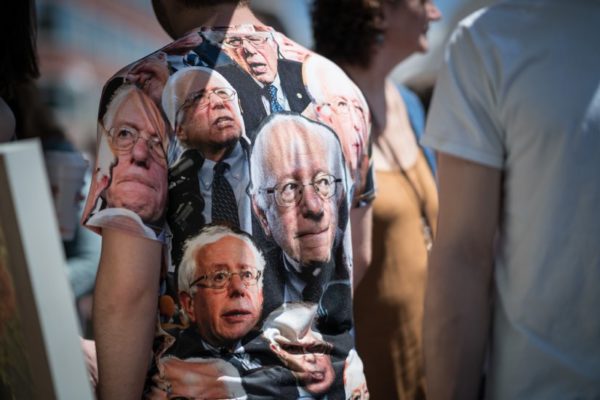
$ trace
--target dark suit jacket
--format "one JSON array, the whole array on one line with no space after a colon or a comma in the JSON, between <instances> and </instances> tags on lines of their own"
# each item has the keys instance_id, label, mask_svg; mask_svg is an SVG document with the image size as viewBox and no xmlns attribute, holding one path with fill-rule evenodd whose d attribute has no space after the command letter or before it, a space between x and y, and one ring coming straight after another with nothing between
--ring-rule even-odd
<instances>
[{"instance_id":1,"label":"dark suit jacket","mask_svg":"<svg viewBox=\"0 0 600 400\"><path fill-rule=\"evenodd\" d=\"M168 178L169 182L168 197L167 219L172 235L171 257L173 263L176 267L176 273L183 254L183 246L186 240L196 235L206 224L203 214L205 204L201 194L197 174L204 163L204 159L199 152L193 149L188 149L182 154L177 162L169 168Z\"/></svg>"},{"instance_id":2,"label":"dark suit jacket","mask_svg":"<svg viewBox=\"0 0 600 400\"><path fill-rule=\"evenodd\" d=\"M290 370L282 364L278 357L272 352L267 342L261 335L260 331L252 331L241 340L246 352L254 361L259 363L262 367L250 369L245 368L230 352L224 351L220 354L216 353L205 346L195 326L184 329L175 329L168 332L175 339L174 343L164 352L163 356L174 356L183 360L190 358L219 358L232 364L238 371L242 379L242 384L248 396L248 400L285 399L296 399L298 395L296 379Z\"/></svg>"},{"instance_id":3,"label":"dark suit jacket","mask_svg":"<svg viewBox=\"0 0 600 400\"><path fill-rule=\"evenodd\" d=\"M322 334L336 335L350 330L352 326L351 293L351 285L348 269L344 262L342 240L342 232L338 230L331 259L329 263L323 263L321 273L315 277L307 278L307 284L302 294L302 301L318 304L316 327ZM285 287L287 281L286 276L289 272L285 269L283 251L276 246L267 250L263 248L266 264L263 280L263 292L264 296L263 311L263 318L267 317L270 313L283 304Z\"/></svg>"},{"instance_id":4,"label":"dark suit jacket","mask_svg":"<svg viewBox=\"0 0 600 400\"><path fill-rule=\"evenodd\" d=\"M351 334L352 323L351 294L351 285L347 268L343 263L342 251L344 247L336 240L332 260L328 263L322 265L323 271L307 285L302 295L302 300L318 304L315 327L323 336L324 340L334 345L330 355L335 374L335 379L327 394L328 399L345 399L344 378L345 361L350 351L354 346L354 340ZM263 292L264 296L263 311L263 318L267 317L271 312L283 304L287 270L285 269L282 249L276 247L265 253L266 266L263 281Z\"/></svg>"},{"instance_id":5,"label":"dark suit jacket","mask_svg":"<svg viewBox=\"0 0 600 400\"><path fill-rule=\"evenodd\" d=\"M183 246L187 240L197 235L210 221L206 221L203 214L205 203L198 180L198 173L201 169L205 160L201 153L194 149L186 149L175 163L169 167L168 176L169 183L168 194L167 220L172 235L171 244L171 261L175 268L176 274L183 254ZM249 148L248 142L244 139L240 140L245 159L247 160ZM225 161L229 161L226 156Z\"/></svg>"},{"instance_id":6,"label":"dark suit jacket","mask_svg":"<svg viewBox=\"0 0 600 400\"><path fill-rule=\"evenodd\" d=\"M267 115L265 108L262 101L262 89L254 80L251 76L236 64L219 65L215 69L222 74L231 84L237 90L240 101L247 135L253 143L256 129ZM278 59L278 72L280 79L282 89L290 107L289 111L300 113L304 111L311 101L302 79L302 63L290 60Z\"/></svg>"}]
</instances>

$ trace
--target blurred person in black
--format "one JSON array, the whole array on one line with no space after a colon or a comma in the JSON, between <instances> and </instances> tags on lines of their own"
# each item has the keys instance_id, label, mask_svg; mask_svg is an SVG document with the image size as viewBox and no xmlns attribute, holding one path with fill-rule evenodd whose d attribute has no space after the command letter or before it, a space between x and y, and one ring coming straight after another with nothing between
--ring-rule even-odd
<instances>
[{"instance_id":1,"label":"blurred person in black","mask_svg":"<svg viewBox=\"0 0 600 400\"><path fill-rule=\"evenodd\" d=\"M14 110L14 104L16 92L19 85L31 81L39 76L36 51L36 29L35 4L33 0L14 1L1 2L0 11L0 46L1 50L0 55L0 143L15 139L18 128L17 121L19 119Z\"/></svg>"},{"instance_id":2,"label":"blurred person in black","mask_svg":"<svg viewBox=\"0 0 600 400\"><path fill-rule=\"evenodd\" d=\"M0 143L13 140L39 137L44 151L54 151L77 152L67 139L62 128L57 124L49 108L43 103L35 81L39 76L36 48L36 17L34 0L2 2L0 6L0 47L2 51L0 55ZM74 294L84 335L87 324L91 319L89 302L94 285L100 250L100 242L86 231L76 227L74 236L63 242L67 265L67 275ZM97 382L95 347L93 342L82 338L81 343L91 381ZM80 195L73 201L80 202L84 198Z\"/></svg>"},{"instance_id":3,"label":"blurred person in black","mask_svg":"<svg viewBox=\"0 0 600 400\"><path fill-rule=\"evenodd\" d=\"M435 229L437 214L437 194L433 172L433 156L418 145L418 139L424 128L424 112L416 95L403 86L398 87L387 77L394 67L412 54L428 51L427 32L429 24L442 16L432 0L315 0L312 13L316 51L337 62L363 91L372 114L372 148L378 195L374 203L373 244L373 262L356 290L354 308L356 324L357 349L363 360L370 392L373 398L421 399L425 397L424 374L421 331L428 253ZM353 11L340 13L340 9Z\"/></svg>"}]
</instances>

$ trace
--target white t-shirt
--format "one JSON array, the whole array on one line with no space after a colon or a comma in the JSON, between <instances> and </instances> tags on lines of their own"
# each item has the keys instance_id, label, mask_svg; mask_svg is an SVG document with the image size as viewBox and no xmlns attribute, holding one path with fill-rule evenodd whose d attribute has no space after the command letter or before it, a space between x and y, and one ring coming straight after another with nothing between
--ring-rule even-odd
<instances>
[{"instance_id":1,"label":"white t-shirt","mask_svg":"<svg viewBox=\"0 0 600 400\"><path fill-rule=\"evenodd\" d=\"M446 54L446 62L437 82L423 144L445 153L502 170L504 175L500 238L495 261L496 292L487 398L516 399L600 398L600 215L597 210L600 197L600 55L593 43L600 37L600 1L510 0L478 12L465 19L454 34Z\"/></svg>"}]
</instances>

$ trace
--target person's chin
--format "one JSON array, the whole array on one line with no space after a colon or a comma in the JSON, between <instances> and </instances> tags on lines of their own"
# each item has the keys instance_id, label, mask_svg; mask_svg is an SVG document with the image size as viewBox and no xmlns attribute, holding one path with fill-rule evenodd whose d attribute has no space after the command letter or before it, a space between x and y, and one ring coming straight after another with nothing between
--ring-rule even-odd
<instances>
[{"instance_id":1,"label":"person's chin","mask_svg":"<svg viewBox=\"0 0 600 400\"><path fill-rule=\"evenodd\" d=\"M146 199L150 196L156 195L156 189L149 184L149 182L143 182L139 180L132 179L130 180L125 180L118 183L118 188L122 198L141 199Z\"/></svg>"},{"instance_id":2,"label":"person's chin","mask_svg":"<svg viewBox=\"0 0 600 400\"><path fill-rule=\"evenodd\" d=\"M219 141L224 142L230 142L235 141L240 138L241 134L239 127L232 125L220 130L216 132L216 135Z\"/></svg>"},{"instance_id":3,"label":"person's chin","mask_svg":"<svg viewBox=\"0 0 600 400\"><path fill-rule=\"evenodd\" d=\"M315 249L309 250L311 251L304 250L300 258L302 264L305 265L320 264L329 262L331 258L331 252L328 246L323 248Z\"/></svg>"},{"instance_id":4,"label":"person's chin","mask_svg":"<svg viewBox=\"0 0 600 400\"><path fill-rule=\"evenodd\" d=\"M329 377L325 376L323 380L319 382L310 384L306 386L306 390L313 394L318 394L316 395L322 394L327 391L333 382Z\"/></svg>"},{"instance_id":5,"label":"person's chin","mask_svg":"<svg viewBox=\"0 0 600 400\"><path fill-rule=\"evenodd\" d=\"M275 76L271 74L263 73L265 74L255 75L254 74L255 79L265 85L269 85L272 84L275 79Z\"/></svg>"},{"instance_id":6,"label":"person's chin","mask_svg":"<svg viewBox=\"0 0 600 400\"><path fill-rule=\"evenodd\" d=\"M419 53L424 53L428 52L429 48L429 43L427 37L421 37L419 41L416 52Z\"/></svg>"},{"instance_id":7,"label":"person's chin","mask_svg":"<svg viewBox=\"0 0 600 400\"><path fill-rule=\"evenodd\" d=\"M124 207L134 212L146 223L158 220L157 212L155 212L156 206L152 203L143 203L137 202L135 203L125 203Z\"/></svg>"},{"instance_id":8,"label":"person's chin","mask_svg":"<svg viewBox=\"0 0 600 400\"><path fill-rule=\"evenodd\" d=\"M228 133L220 132L217 137L213 138L213 140L210 145L213 149L217 150L226 149L230 149L234 147L238 143L240 136L236 132L232 132Z\"/></svg>"},{"instance_id":9,"label":"person's chin","mask_svg":"<svg viewBox=\"0 0 600 400\"><path fill-rule=\"evenodd\" d=\"M316 262L328 262L331 255L331 249L332 247L328 232L324 232L316 235L307 235L300 239L298 247L301 261L305 264L308 264Z\"/></svg>"},{"instance_id":10,"label":"person's chin","mask_svg":"<svg viewBox=\"0 0 600 400\"><path fill-rule=\"evenodd\" d=\"M237 341L242 339L252 328L256 323L241 323L233 327L229 327L223 335L223 336L228 342L233 343L237 342Z\"/></svg>"}]
</instances>

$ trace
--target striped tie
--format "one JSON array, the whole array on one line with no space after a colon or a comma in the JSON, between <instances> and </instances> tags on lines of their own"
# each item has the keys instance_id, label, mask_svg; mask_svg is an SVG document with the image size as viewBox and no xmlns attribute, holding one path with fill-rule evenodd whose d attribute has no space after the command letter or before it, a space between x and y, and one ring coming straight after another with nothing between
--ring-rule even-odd
<instances>
[{"instance_id":1,"label":"striped tie","mask_svg":"<svg viewBox=\"0 0 600 400\"><path fill-rule=\"evenodd\" d=\"M277 88L272 84L270 84L265 86L265 91L268 101L269 99L270 109L271 113L276 113L284 111L283 107L281 105L277 100Z\"/></svg>"},{"instance_id":2,"label":"striped tie","mask_svg":"<svg viewBox=\"0 0 600 400\"><path fill-rule=\"evenodd\" d=\"M226 178L224 173L230 168L229 164L222 162L218 162L214 168L214 173L212 185L212 222L217 224L220 223L233 227L238 228L240 227L237 204L233 190Z\"/></svg>"}]
</instances>

